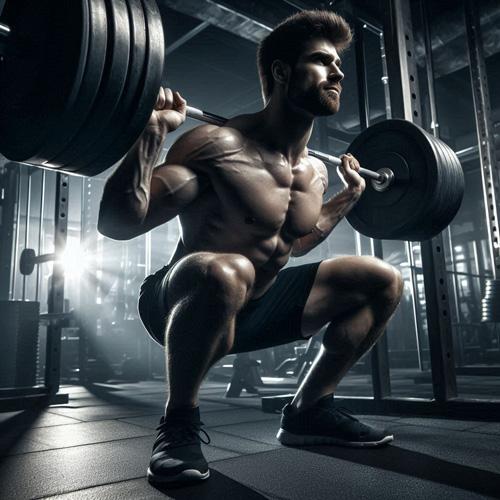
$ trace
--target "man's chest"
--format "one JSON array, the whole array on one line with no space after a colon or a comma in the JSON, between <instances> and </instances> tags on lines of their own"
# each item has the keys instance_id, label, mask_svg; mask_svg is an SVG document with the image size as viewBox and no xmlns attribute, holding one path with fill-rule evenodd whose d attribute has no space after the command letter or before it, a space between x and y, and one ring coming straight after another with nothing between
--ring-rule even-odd
<instances>
[{"instance_id":1,"label":"man's chest","mask_svg":"<svg viewBox=\"0 0 500 500\"><path fill-rule=\"evenodd\" d=\"M275 155L268 157L261 152L252 152L227 161L218 162L212 170L211 180L214 190L226 213L243 219L245 223L272 233L281 232L295 238L308 233L317 221L323 201L323 182L318 172L309 160L305 160L292 168L282 157L277 159Z\"/></svg>"}]
</instances>

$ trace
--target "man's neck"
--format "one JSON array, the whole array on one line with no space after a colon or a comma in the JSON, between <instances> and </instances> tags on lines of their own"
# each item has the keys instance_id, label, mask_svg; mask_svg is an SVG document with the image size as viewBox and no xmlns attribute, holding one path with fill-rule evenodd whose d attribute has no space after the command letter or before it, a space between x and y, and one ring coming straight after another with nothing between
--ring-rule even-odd
<instances>
[{"instance_id":1,"label":"man's neck","mask_svg":"<svg viewBox=\"0 0 500 500\"><path fill-rule=\"evenodd\" d=\"M258 115L262 121L262 136L268 145L284 155L292 166L296 165L304 155L305 149L313 130L314 117L296 109L292 109L289 104L279 100L271 100L267 105Z\"/></svg>"}]
</instances>

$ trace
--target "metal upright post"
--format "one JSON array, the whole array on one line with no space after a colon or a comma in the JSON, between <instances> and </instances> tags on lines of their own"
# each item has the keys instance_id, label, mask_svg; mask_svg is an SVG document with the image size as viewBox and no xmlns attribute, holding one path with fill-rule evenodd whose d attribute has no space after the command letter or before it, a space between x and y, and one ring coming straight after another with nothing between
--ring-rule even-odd
<instances>
[{"instance_id":1,"label":"metal upright post","mask_svg":"<svg viewBox=\"0 0 500 500\"><path fill-rule=\"evenodd\" d=\"M421 243L423 269L426 299L428 327L434 396L436 400L442 402L456 397L457 393L450 310L449 306L443 238L441 234L431 240ZM413 30L409 0L383 0L382 7L384 14L384 36L391 100L391 108L393 116L410 120L419 125L422 124L417 70L413 40Z\"/></svg>"},{"instance_id":2,"label":"metal upright post","mask_svg":"<svg viewBox=\"0 0 500 500\"><path fill-rule=\"evenodd\" d=\"M366 74L364 39L364 29L362 23L357 21L355 25L355 48L358 94L358 103L359 109L361 130L368 128L370 124L368 84ZM380 399L391 395L390 375L387 337L385 333L371 350L371 366L373 393L375 399ZM373 255L383 260L383 249L381 240L372 240Z\"/></svg>"},{"instance_id":3,"label":"metal upright post","mask_svg":"<svg viewBox=\"0 0 500 500\"><path fill-rule=\"evenodd\" d=\"M487 224L488 239L487 243L492 265L492 279L500 279L500 226L498 217L499 213L498 203L500 198L499 174L497 170L497 163L493 127L492 123L488 85L481 33L478 3L471 0L465 0L465 15L470 66L470 71L479 150L480 167Z\"/></svg>"},{"instance_id":4,"label":"metal upright post","mask_svg":"<svg viewBox=\"0 0 500 500\"><path fill-rule=\"evenodd\" d=\"M38 236L38 242L37 255L42 255L44 252L44 224L45 202L46 173L45 169L41 169L41 189L40 196L39 213ZM36 266L36 277L35 300L38 301L39 299L40 271L40 266Z\"/></svg>"},{"instance_id":5,"label":"metal upright post","mask_svg":"<svg viewBox=\"0 0 500 500\"><path fill-rule=\"evenodd\" d=\"M433 135L439 139L440 135L439 122L435 100L434 67L431 38L431 32L430 28L427 4L428 0L420 0L421 13L422 19L425 50L426 55L425 59L427 82L427 87L429 99L430 119L429 127ZM457 313L456 323L460 322L458 313L459 307L457 293L458 282L456 274L453 271L453 299ZM458 346L457 350L459 363L462 363L462 356L463 352L461 336L457 326L456 338ZM451 229L448 226L447 230L452 267L455 272Z\"/></svg>"},{"instance_id":6,"label":"metal upright post","mask_svg":"<svg viewBox=\"0 0 500 500\"><path fill-rule=\"evenodd\" d=\"M88 371L88 359L94 354L97 331L97 322L102 310L97 308L96 299L98 295L98 284L100 280L97 276L97 261L94 269L84 269L81 277L80 286L80 309L81 313L79 323L80 328L79 333L79 379L80 383L85 383L91 381L92 376ZM90 256L97 256L97 236L95 224L93 224L96 208L93 204L93 182L91 178L83 178L82 183L81 199L82 211L80 240L80 244Z\"/></svg>"},{"instance_id":7,"label":"metal upright post","mask_svg":"<svg viewBox=\"0 0 500 500\"><path fill-rule=\"evenodd\" d=\"M50 394L55 394L59 391L60 376L61 334L61 323L57 319L50 322L47 328L47 338L45 384ZM57 256L61 256L65 249L67 238L67 219L68 207L69 179L67 175L57 173L56 180L56 186L54 242L54 251ZM64 270L63 265L60 259L56 259L53 264L52 277L49 284L48 309L48 314L59 314L64 312Z\"/></svg>"},{"instance_id":8,"label":"metal upright post","mask_svg":"<svg viewBox=\"0 0 500 500\"><path fill-rule=\"evenodd\" d=\"M11 163L7 163L2 174L2 186L4 194L1 204L0 249L0 300L7 300L11 299L11 291L13 260L14 247L13 247L15 239L14 235L17 200L17 186L19 181L20 173L18 165Z\"/></svg>"},{"instance_id":9,"label":"metal upright post","mask_svg":"<svg viewBox=\"0 0 500 500\"><path fill-rule=\"evenodd\" d=\"M33 172L31 167L27 167L27 192L25 208L26 213L25 218L24 246L24 248L29 248L29 239L30 219L31 203L32 181L32 176L31 178ZM22 283L22 300L25 301L26 299L26 286L27 276L23 274Z\"/></svg>"}]
</instances>

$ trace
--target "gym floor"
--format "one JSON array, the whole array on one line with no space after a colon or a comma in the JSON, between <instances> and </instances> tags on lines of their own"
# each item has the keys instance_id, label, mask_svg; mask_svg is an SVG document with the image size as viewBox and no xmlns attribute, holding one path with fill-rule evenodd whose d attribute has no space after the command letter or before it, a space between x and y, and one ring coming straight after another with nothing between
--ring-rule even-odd
<instances>
[{"instance_id":1,"label":"gym floor","mask_svg":"<svg viewBox=\"0 0 500 500\"><path fill-rule=\"evenodd\" d=\"M49 407L39 413L27 412L0 413L0 496L1 500L50 498L65 499L232 499L391 499L452 499L500 498L500 424L477 421L368 415L362 418L373 425L386 427L394 432L395 442L382 450L357 450L327 446L284 448L276 439L280 416L260 411L260 398L245 395L237 399L224 398L225 384L206 381L200 394L202 420L211 439L211 445L202 445L211 469L211 479L195 486L172 489L158 489L148 484L145 474L165 398L165 382L150 381L135 384L96 384L90 389L80 386L62 386L60 392L70 394L69 404Z\"/></svg>"}]
</instances>

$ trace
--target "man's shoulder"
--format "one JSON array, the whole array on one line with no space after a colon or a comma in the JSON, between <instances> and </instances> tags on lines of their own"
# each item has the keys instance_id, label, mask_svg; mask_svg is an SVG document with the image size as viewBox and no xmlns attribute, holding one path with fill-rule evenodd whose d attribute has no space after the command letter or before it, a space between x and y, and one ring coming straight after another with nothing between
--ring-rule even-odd
<instances>
[{"instance_id":1,"label":"man's shoulder","mask_svg":"<svg viewBox=\"0 0 500 500\"><path fill-rule=\"evenodd\" d=\"M324 186L324 194L327 191L329 182L328 179L328 170L326 164L321 160L310 155L308 157L309 162L318 173L322 179Z\"/></svg>"},{"instance_id":2,"label":"man's shoulder","mask_svg":"<svg viewBox=\"0 0 500 500\"><path fill-rule=\"evenodd\" d=\"M167 158L168 162L178 163L190 161L201 160L209 161L223 154L230 153L243 148L244 142L244 136L240 131L232 127L220 126L209 124L204 124L192 128L180 136L172 146L169 151Z\"/></svg>"}]
</instances>

